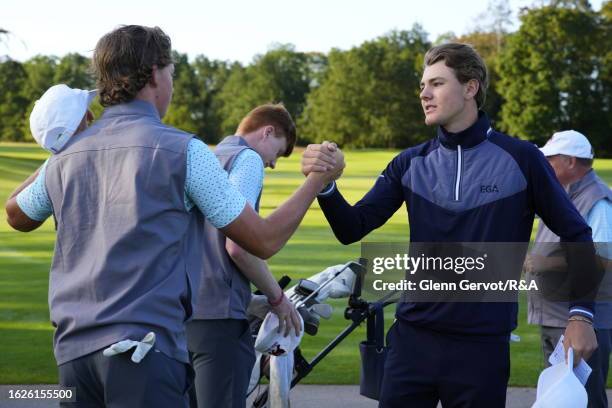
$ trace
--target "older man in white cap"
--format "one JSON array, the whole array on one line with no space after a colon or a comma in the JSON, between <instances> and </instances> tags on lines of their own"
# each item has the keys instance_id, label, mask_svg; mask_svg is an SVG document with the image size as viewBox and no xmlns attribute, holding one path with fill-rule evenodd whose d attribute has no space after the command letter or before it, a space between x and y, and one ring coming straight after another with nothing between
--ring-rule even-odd
<instances>
[{"instance_id":1,"label":"older man in white cap","mask_svg":"<svg viewBox=\"0 0 612 408\"><path fill-rule=\"evenodd\" d=\"M598 243L598 253L602 258L609 259L610 255L606 250L612 240L612 191L596 174L592 168L594 154L590 143L584 135L574 130L556 132L541 150L553 168L557 178L569 194L571 200L592 230L593 241ZM595 327L599 346L587 363L594 369L586 385L589 401L589 407L608 407L605 389L608 371L612 325L612 303L597 302L594 320L591 319ZM548 359L564 331L568 321L567 305L547 300L534 292L530 292L528 307L528 323L541 325L541 342L546 364L548 365ZM536 246L533 253L544 256L531 256L528 269L537 274L550 269L552 264L551 259L562 254L559 238L541 221L536 236Z\"/></svg>"}]
</instances>

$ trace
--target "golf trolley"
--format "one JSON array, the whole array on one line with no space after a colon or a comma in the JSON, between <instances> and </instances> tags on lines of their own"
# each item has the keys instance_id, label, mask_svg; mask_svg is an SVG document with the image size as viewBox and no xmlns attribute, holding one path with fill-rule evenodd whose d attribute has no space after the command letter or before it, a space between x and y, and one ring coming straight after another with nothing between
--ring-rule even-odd
<instances>
[{"instance_id":1,"label":"golf trolley","mask_svg":"<svg viewBox=\"0 0 612 408\"><path fill-rule=\"evenodd\" d=\"M317 335L319 323L318 315L327 319L331 314L331 306L324 303L318 303L316 299L318 294L344 271L349 270L355 275L344 316L350 323L309 362L304 356L298 346L293 353L294 360L293 377L291 383L291 389L310 373L314 368L321 361L350 334L365 321L367 322L367 340L360 343L360 349L362 361L360 394L377 400L386 350L384 343L384 316L383 309L398 300L391 298L394 293L389 294L376 302L369 302L361 298L363 281L366 272L367 260L362 258L357 262L349 262L336 272L327 280L320 284L301 278L291 294L290 299L304 320L304 330L307 335ZM261 384L251 390L250 395L255 395L251 408L262 408L267 407L269 386ZM269 379L269 356L264 355L261 359L260 366L260 380L265 377ZM262 319L255 317L250 317L251 332L256 336L262 323ZM278 282L284 290L292 279L284 275Z\"/></svg>"}]
</instances>

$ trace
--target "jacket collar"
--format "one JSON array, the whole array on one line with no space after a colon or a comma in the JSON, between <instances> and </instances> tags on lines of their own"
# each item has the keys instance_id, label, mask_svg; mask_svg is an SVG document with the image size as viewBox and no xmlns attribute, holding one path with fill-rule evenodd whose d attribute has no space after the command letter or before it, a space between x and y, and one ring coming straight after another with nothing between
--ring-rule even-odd
<instances>
[{"instance_id":1,"label":"jacket collar","mask_svg":"<svg viewBox=\"0 0 612 408\"><path fill-rule=\"evenodd\" d=\"M449 132L441 126L438 127L437 132L437 137L442 145L450 149L455 150L459 144L463 148L469 148L477 145L487 139L489 129L491 128L489 118L483 111L479 111L477 121L466 129L456 133Z\"/></svg>"},{"instance_id":2,"label":"jacket collar","mask_svg":"<svg viewBox=\"0 0 612 408\"><path fill-rule=\"evenodd\" d=\"M135 99L129 102L111 106L106 108L104 112L104 116L111 116L132 115L147 116L152 118L158 121L161 121L159 114L157 110L154 105L144 100Z\"/></svg>"},{"instance_id":3,"label":"jacket collar","mask_svg":"<svg viewBox=\"0 0 612 408\"><path fill-rule=\"evenodd\" d=\"M251 147L248 143L243 137L236 135L229 135L231 136L227 136L217 145L226 144L245 146L251 148Z\"/></svg>"}]
</instances>

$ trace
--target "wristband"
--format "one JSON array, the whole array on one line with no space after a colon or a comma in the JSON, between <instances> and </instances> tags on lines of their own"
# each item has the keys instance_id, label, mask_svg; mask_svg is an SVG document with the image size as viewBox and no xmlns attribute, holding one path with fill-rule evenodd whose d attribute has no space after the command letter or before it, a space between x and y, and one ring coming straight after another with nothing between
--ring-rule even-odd
<instances>
[{"instance_id":1,"label":"wristband","mask_svg":"<svg viewBox=\"0 0 612 408\"><path fill-rule=\"evenodd\" d=\"M585 322L591 325L593 325L593 321L585 317L577 315L574 315L568 318L568 322L571 321L580 321Z\"/></svg>"},{"instance_id":2,"label":"wristband","mask_svg":"<svg viewBox=\"0 0 612 408\"><path fill-rule=\"evenodd\" d=\"M335 181L332 181L332 182L325 186L323 190L322 191L318 193L318 197L326 197L332 194L335 189L336 185Z\"/></svg>"},{"instance_id":3,"label":"wristband","mask_svg":"<svg viewBox=\"0 0 612 408\"><path fill-rule=\"evenodd\" d=\"M285 295L283 291L281 291L281 295L277 298L279 299L272 300L268 298L268 304L273 307L275 307L279 305L283 302Z\"/></svg>"}]
</instances>

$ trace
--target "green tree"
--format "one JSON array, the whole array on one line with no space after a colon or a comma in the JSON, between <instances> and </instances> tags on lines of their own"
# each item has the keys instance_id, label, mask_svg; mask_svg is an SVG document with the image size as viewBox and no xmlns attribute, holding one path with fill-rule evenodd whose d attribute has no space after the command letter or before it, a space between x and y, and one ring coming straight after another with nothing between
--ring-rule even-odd
<instances>
[{"instance_id":1,"label":"green tree","mask_svg":"<svg viewBox=\"0 0 612 408\"><path fill-rule=\"evenodd\" d=\"M57 63L57 57L38 55L26 61L23 65L27 76L23 91L23 94L29 103L28 107L25 112L22 118L22 132L24 136L24 140L28 141L32 141L29 119L31 112L35 103L40 97L50 86L54 85L54 80Z\"/></svg>"},{"instance_id":2,"label":"green tree","mask_svg":"<svg viewBox=\"0 0 612 408\"><path fill-rule=\"evenodd\" d=\"M20 62L9 59L0 61L0 100L0 134L0 140L19 141L23 141L25 137L22 124L22 120L28 108L29 103L28 99L24 96L24 91L27 81L27 74L23 66Z\"/></svg>"},{"instance_id":3,"label":"green tree","mask_svg":"<svg viewBox=\"0 0 612 408\"><path fill-rule=\"evenodd\" d=\"M323 53L319 52L311 52L306 54L307 75L310 79L310 91L319 87L325 80L328 70L328 60L327 56Z\"/></svg>"},{"instance_id":4,"label":"green tree","mask_svg":"<svg viewBox=\"0 0 612 408\"><path fill-rule=\"evenodd\" d=\"M24 94L28 99L33 100L38 99L50 86L54 85L55 75L57 64L57 58L52 56L37 55L24 63L23 65L28 77L26 85L24 89Z\"/></svg>"},{"instance_id":5,"label":"green tree","mask_svg":"<svg viewBox=\"0 0 612 408\"><path fill-rule=\"evenodd\" d=\"M601 48L599 41L601 34L597 16L594 12L576 7L545 6L537 9L527 9L520 16L522 24L519 30L508 38L508 42L500 57L499 69L501 78L499 90L505 102L502 108L502 129L513 135L529 139L541 145L555 131L572 128L584 132L597 147L603 147L603 133L609 131L605 125L605 113L601 108L602 96L600 82L601 68L597 56Z\"/></svg>"},{"instance_id":6,"label":"green tree","mask_svg":"<svg viewBox=\"0 0 612 408\"><path fill-rule=\"evenodd\" d=\"M480 14L477 18L476 23L476 28L470 32L473 33L493 33L495 38L495 50L489 50L488 54L498 54L501 50L504 44L505 36L509 33L512 22L512 11L508 0L490 0L486 11Z\"/></svg>"},{"instance_id":7,"label":"green tree","mask_svg":"<svg viewBox=\"0 0 612 408\"><path fill-rule=\"evenodd\" d=\"M202 55L195 58L193 65L195 72L197 84L200 94L200 106L199 129L198 134L208 143L217 143L224 135L222 129L222 118L220 110L221 102L218 96L230 75L233 70L241 69L240 64L216 60L211 60Z\"/></svg>"},{"instance_id":8,"label":"green tree","mask_svg":"<svg viewBox=\"0 0 612 408\"><path fill-rule=\"evenodd\" d=\"M90 70L90 60L82 55L75 53L70 53L61 58L55 71L54 84L58 84L62 83L68 85L69 87L83 89L93 89L95 86L93 77Z\"/></svg>"},{"instance_id":9,"label":"green tree","mask_svg":"<svg viewBox=\"0 0 612 408\"><path fill-rule=\"evenodd\" d=\"M173 56L175 63L174 86L173 101L164 119L167 123L198 136L208 143L217 143L223 135L222 128L222 119L220 111L221 104L218 95L233 70L241 68L238 63L232 64L224 61L211 60L201 55L196 57L193 63L189 63L187 55L175 52Z\"/></svg>"},{"instance_id":10,"label":"green tree","mask_svg":"<svg viewBox=\"0 0 612 408\"><path fill-rule=\"evenodd\" d=\"M199 124L202 119L202 115L200 103L200 90L198 86L194 69L189 63L187 55L174 52L173 58L174 62L174 85L173 100L165 117L164 121L169 124L190 133L197 134L199 130Z\"/></svg>"},{"instance_id":11,"label":"green tree","mask_svg":"<svg viewBox=\"0 0 612 408\"><path fill-rule=\"evenodd\" d=\"M404 147L413 145L430 137L433 132L425 127L419 97L419 85L422 72L423 57L430 44L427 39L427 34L417 24L411 31L394 31L373 41L369 41L348 51L332 50L328 57L328 65L324 82L320 87L309 94L306 109L300 121L300 129L307 137L317 141L332 140L342 145L356 147Z\"/></svg>"},{"instance_id":12,"label":"green tree","mask_svg":"<svg viewBox=\"0 0 612 408\"><path fill-rule=\"evenodd\" d=\"M549 5L558 8L564 8L573 9L590 12L592 11L592 6L588 0L550 0Z\"/></svg>"},{"instance_id":13,"label":"green tree","mask_svg":"<svg viewBox=\"0 0 612 408\"><path fill-rule=\"evenodd\" d=\"M612 1L608 1L603 4L600 12L601 38L598 42L600 52L598 52L599 58L599 67L601 67L601 106L605 119L603 123L603 130L600 138L601 140L599 144L597 154L600 155L612 156L612 147L609 141L609 133L612 128L612 47L609 45L612 44Z\"/></svg>"},{"instance_id":14,"label":"green tree","mask_svg":"<svg viewBox=\"0 0 612 408\"><path fill-rule=\"evenodd\" d=\"M246 67L235 67L218 95L221 104L220 111L222 118L222 132L226 134L233 133L242 117L257 105L267 103L282 102L295 119L301 114L311 82L309 60L307 54L295 51L292 45L280 45L261 56L256 57L253 64Z\"/></svg>"}]
</instances>

